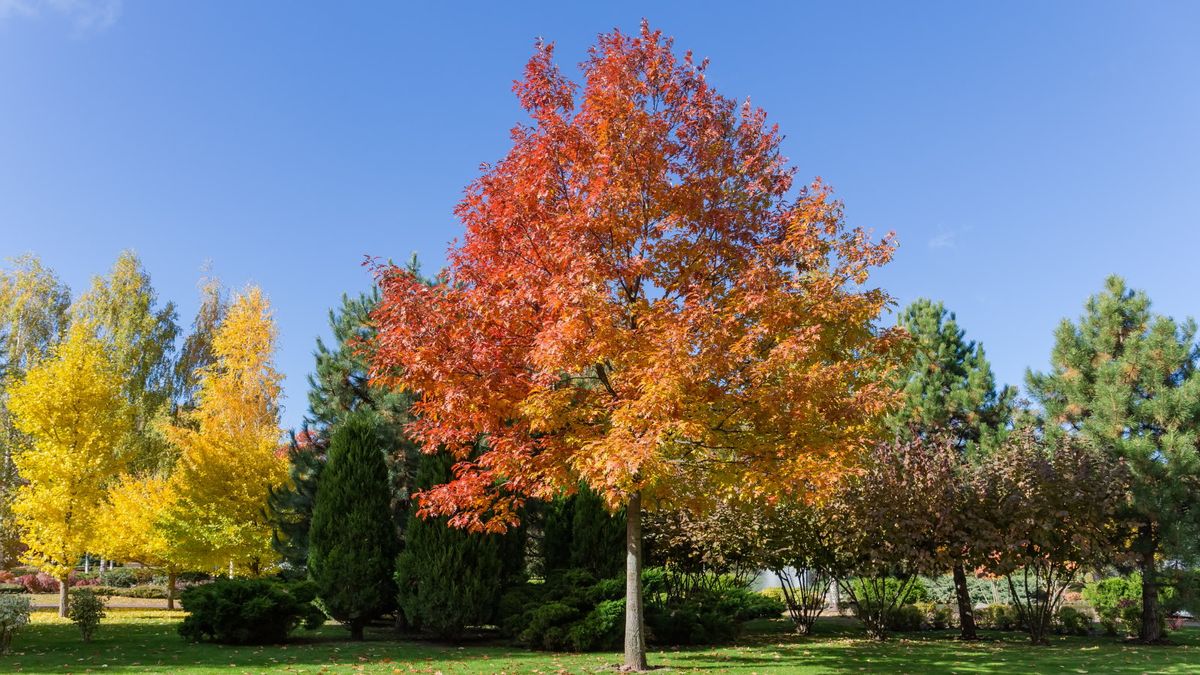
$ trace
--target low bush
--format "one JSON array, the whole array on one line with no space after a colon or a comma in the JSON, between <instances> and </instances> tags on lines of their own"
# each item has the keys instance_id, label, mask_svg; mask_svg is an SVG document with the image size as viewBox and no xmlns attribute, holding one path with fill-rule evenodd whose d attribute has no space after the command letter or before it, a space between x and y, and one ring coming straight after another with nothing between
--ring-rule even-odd
<instances>
[{"instance_id":1,"label":"low bush","mask_svg":"<svg viewBox=\"0 0 1200 675\"><path fill-rule=\"evenodd\" d=\"M1012 631L1022 629L1022 623L1018 609L1014 605L1004 604L993 604L977 610L975 614L975 619L978 626L983 629L1003 631Z\"/></svg>"},{"instance_id":2,"label":"low bush","mask_svg":"<svg viewBox=\"0 0 1200 675\"><path fill-rule=\"evenodd\" d=\"M548 650L591 651L619 648L624 633L624 577L597 580L589 572L579 569L561 570L544 583L516 586L505 593L498 604L502 632L524 646ZM649 643L662 645L716 644L736 639L743 622L758 618L781 616L786 609L780 600L741 588L725 588L710 592L698 592L685 599L668 600L663 587L661 570L648 569L643 578L646 601L646 623Z\"/></svg>"},{"instance_id":3,"label":"low bush","mask_svg":"<svg viewBox=\"0 0 1200 675\"><path fill-rule=\"evenodd\" d=\"M932 602L919 602L912 605L921 614L921 629L942 630L953 627L956 615L955 611L950 605Z\"/></svg>"},{"instance_id":4,"label":"low bush","mask_svg":"<svg viewBox=\"0 0 1200 675\"><path fill-rule=\"evenodd\" d=\"M114 589L113 595L120 597L137 598L162 599L167 598L167 590L165 586L153 585L138 585L131 587Z\"/></svg>"},{"instance_id":5,"label":"low bush","mask_svg":"<svg viewBox=\"0 0 1200 675\"><path fill-rule=\"evenodd\" d=\"M16 577L16 581L24 586L27 592L33 594L38 594L57 593L59 590L59 582L51 576L43 572L26 574Z\"/></svg>"},{"instance_id":6,"label":"low bush","mask_svg":"<svg viewBox=\"0 0 1200 675\"><path fill-rule=\"evenodd\" d=\"M67 616L79 629L84 642L90 642L105 615L105 602L92 591L87 589L82 589L70 597L68 604Z\"/></svg>"},{"instance_id":7,"label":"low bush","mask_svg":"<svg viewBox=\"0 0 1200 675\"><path fill-rule=\"evenodd\" d=\"M0 653L7 653L11 648L12 641L17 631L23 626L29 623L32 607L28 597L20 596L6 595L0 597Z\"/></svg>"},{"instance_id":8,"label":"low bush","mask_svg":"<svg viewBox=\"0 0 1200 675\"><path fill-rule=\"evenodd\" d=\"M1053 624L1055 632L1060 634L1069 635L1085 636L1091 634L1093 621L1088 613L1069 606L1062 606L1056 613Z\"/></svg>"},{"instance_id":9,"label":"low bush","mask_svg":"<svg viewBox=\"0 0 1200 675\"><path fill-rule=\"evenodd\" d=\"M287 585L264 579L227 579L186 589L181 595L182 607L189 612L179 629L181 635L192 641L209 641L227 644L270 644L284 642L293 630L302 624L309 629L319 627L324 621L324 614L314 605L315 593L310 582Z\"/></svg>"},{"instance_id":10,"label":"low bush","mask_svg":"<svg viewBox=\"0 0 1200 675\"><path fill-rule=\"evenodd\" d=\"M25 586L17 583L0 583L0 594L23 594L27 592Z\"/></svg>"}]
</instances>

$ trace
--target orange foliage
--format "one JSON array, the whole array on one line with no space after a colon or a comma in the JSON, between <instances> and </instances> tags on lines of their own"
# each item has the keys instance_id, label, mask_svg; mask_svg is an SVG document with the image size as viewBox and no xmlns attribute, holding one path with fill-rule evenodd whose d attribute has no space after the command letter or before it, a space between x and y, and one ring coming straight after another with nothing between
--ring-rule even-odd
<instances>
[{"instance_id":1,"label":"orange foliage","mask_svg":"<svg viewBox=\"0 0 1200 675\"><path fill-rule=\"evenodd\" d=\"M458 456L454 481L421 494L422 513L449 516L453 525L497 532L516 522L515 510L527 497L548 498L585 480L615 507L638 489L651 497L687 498L696 492L770 494L805 486L827 486L840 477L878 430L877 419L895 399L884 380L901 335L874 325L890 297L866 286L869 269L889 261L894 245L844 225L841 205L819 181L798 190L779 147L781 136L762 110L722 97L706 83L705 64L672 55L672 41L643 26L640 35L603 34L583 65L583 84L570 82L552 62L553 45L540 43L515 91L531 122L513 128L511 152L471 184L456 211L466 234L449 252L450 269L432 287L396 265L375 267L384 298L374 317L380 334L369 350L373 378L421 392L410 431L428 448L445 447ZM486 439L482 453L472 443Z\"/></svg>"}]
</instances>

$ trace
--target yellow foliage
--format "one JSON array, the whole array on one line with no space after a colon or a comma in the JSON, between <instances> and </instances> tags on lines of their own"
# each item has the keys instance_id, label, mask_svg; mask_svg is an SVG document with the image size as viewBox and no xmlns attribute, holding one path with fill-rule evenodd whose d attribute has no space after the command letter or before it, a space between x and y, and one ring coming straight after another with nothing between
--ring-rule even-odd
<instances>
[{"instance_id":1,"label":"yellow foliage","mask_svg":"<svg viewBox=\"0 0 1200 675\"><path fill-rule=\"evenodd\" d=\"M168 479L160 476L140 477L126 475L109 489L106 502L99 508L96 521L96 542L93 547L95 552L112 559L135 562L170 573L183 571L185 559L178 549L178 542L165 531L160 522L174 504L177 497Z\"/></svg>"},{"instance_id":2,"label":"yellow foliage","mask_svg":"<svg viewBox=\"0 0 1200 675\"><path fill-rule=\"evenodd\" d=\"M122 469L116 445L130 429L119 371L103 344L85 322L73 325L65 341L56 347L51 357L35 365L9 393L9 404L18 429L32 438L32 445L13 456L18 470L27 484L19 488L13 508L27 548L23 559L57 578L65 578L79 557L94 544L95 505L102 500L105 487Z\"/></svg>"},{"instance_id":3,"label":"yellow foliage","mask_svg":"<svg viewBox=\"0 0 1200 675\"><path fill-rule=\"evenodd\" d=\"M281 377L273 367L276 333L268 302L260 290L252 287L234 301L212 340L215 363L200 370L201 387L197 405L183 425L165 427L167 438L179 448L180 458L169 485L179 497L162 521L166 533L177 540L181 551L194 566L222 567L230 563L256 573L277 558L271 547L271 527L265 515L268 491L287 482L287 462L279 453L281 434L277 416Z\"/></svg>"}]
</instances>

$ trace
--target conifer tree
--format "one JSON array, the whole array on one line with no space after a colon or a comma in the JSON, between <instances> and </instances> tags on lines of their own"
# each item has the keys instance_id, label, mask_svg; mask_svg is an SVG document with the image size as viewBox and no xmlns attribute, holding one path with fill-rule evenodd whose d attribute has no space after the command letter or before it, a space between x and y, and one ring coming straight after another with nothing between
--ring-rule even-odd
<instances>
[{"instance_id":1,"label":"conifer tree","mask_svg":"<svg viewBox=\"0 0 1200 675\"><path fill-rule=\"evenodd\" d=\"M313 500L324 464L331 431L355 410L368 409L376 413L382 434L389 440L383 446L391 487L391 505L395 521L402 524L406 519L414 465L419 451L402 430L411 420L409 409L414 398L411 393L372 383L369 378L366 349L370 348L376 333L369 316L381 301L378 288L369 291L356 296L343 295L340 307L329 312L329 323L333 338L332 344L318 337L314 353L315 372L309 375L309 415L300 431L296 432L288 453L291 480L284 486L272 491L269 502L274 528L273 542L276 549L293 567L302 569L307 559L307 538L312 516ZM415 255L405 267L415 275L421 274Z\"/></svg>"},{"instance_id":2,"label":"conifer tree","mask_svg":"<svg viewBox=\"0 0 1200 675\"><path fill-rule=\"evenodd\" d=\"M621 550L626 526L623 512L610 513L601 497L583 484L575 494L560 498L548 505L543 530L542 548L544 571L548 574L567 568L585 569L600 579L616 576L622 572L624 561Z\"/></svg>"},{"instance_id":3,"label":"conifer tree","mask_svg":"<svg viewBox=\"0 0 1200 675\"><path fill-rule=\"evenodd\" d=\"M405 530L404 547L396 562L396 579L399 605L409 625L444 638L458 638L466 627L485 624L492 620L503 587L504 565L501 559L502 539L508 535L474 533L448 526L446 517L422 518L413 511L409 516ZM420 455L414 484L421 489L427 489L450 480L453 457L447 453Z\"/></svg>"},{"instance_id":4,"label":"conifer tree","mask_svg":"<svg viewBox=\"0 0 1200 675\"><path fill-rule=\"evenodd\" d=\"M1107 278L1104 291L1090 298L1079 321L1063 320L1056 332L1049 373L1027 372L1027 384L1033 398L1043 406L1045 434L1077 433L1117 461L1125 460L1132 474L1130 517L1138 524L1136 536L1131 539L1130 552L1137 556L1142 573L1142 617L1139 639L1152 643L1162 639L1158 594L1159 580L1158 566L1164 555L1181 555L1194 550L1200 517L1197 486L1200 475L1200 348L1196 341L1197 326L1191 319L1182 322L1152 313L1150 298L1143 292L1127 288L1125 281L1116 275Z\"/></svg>"},{"instance_id":5,"label":"conifer tree","mask_svg":"<svg viewBox=\"0 0 1200 675\"><path fill-rule=\"evenodd\" d=\"M906 368L899 373L904 405L890 417L892 426L903 438L914 434L924 437L948 437L956 444L965 462L966 456L982 448L994 447L1003 435L1011 418L1015 387L1005 387L997 391L993 372L980 344L967 340L953 313L946 310L943 303L919 298L902 312L899 322L910 334L914 342L912 357ZM971 544L970 533L964 528L953 530L960 539L946 544L961 551L960 559L953 567L961 634L964 639L976 639L976 629L963 560Z\"/></svg>"},{"instance_id":6,"label":"conifer tree","mask_svg":"<svg viewBox=\"0 0 1200 675\"><path fill-rule=\"evenodd\" d=\"M394 607L396 592L393 577L397 545L396 529L392 521L388 475L384 457L386 439L380 429L381 423L372 411L364 409L351 414L335 428L331 439L328 457L315 498L308 547L308 573L317 586L317 593L328 613L348 627L354 640L361 640L366 623Z\"/></svg>"}]
</instances>

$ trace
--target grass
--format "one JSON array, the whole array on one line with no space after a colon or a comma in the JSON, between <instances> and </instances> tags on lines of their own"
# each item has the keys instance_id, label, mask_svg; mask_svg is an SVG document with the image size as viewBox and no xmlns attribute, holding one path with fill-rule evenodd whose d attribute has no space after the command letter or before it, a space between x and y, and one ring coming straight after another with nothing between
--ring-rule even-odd
<instances>
[{"instance_id":1,"label":"grass","mask_svg":"<svg viewBox=\"0 0 1200 675\"><path fill-rule=\"evenodd\" d=\"M370 632L365 643L348 642L345 631L335 624L313 632L299 632L293 644L264 647L235 647L185 643L175 632L183 613L160 610L111 610L93 644L83 644L74 626L47 612L37 612L32 623L17 635L11 655L0 656L1 672L46 673L300 673L582 673L609 670L620 661L618 654L556 654L532 652L495 644L456 646L398 640L386 631ZM814 637L802 638L787 634L785 622L759 622L756 632L736 646L653 651L650 663L677 672L730 673L948 673L1182 673L1200 670L1200 629L1186 629L1173 635L1175 646L1141 647L1103 638L1055 638L1050 646L1034 648L1022 641L1020 634L992 634L987 641L970 644L956 643L951 633L916 633L881 644L862 639L851 624L828 619Z\"/></svg>"}]
</instances>

